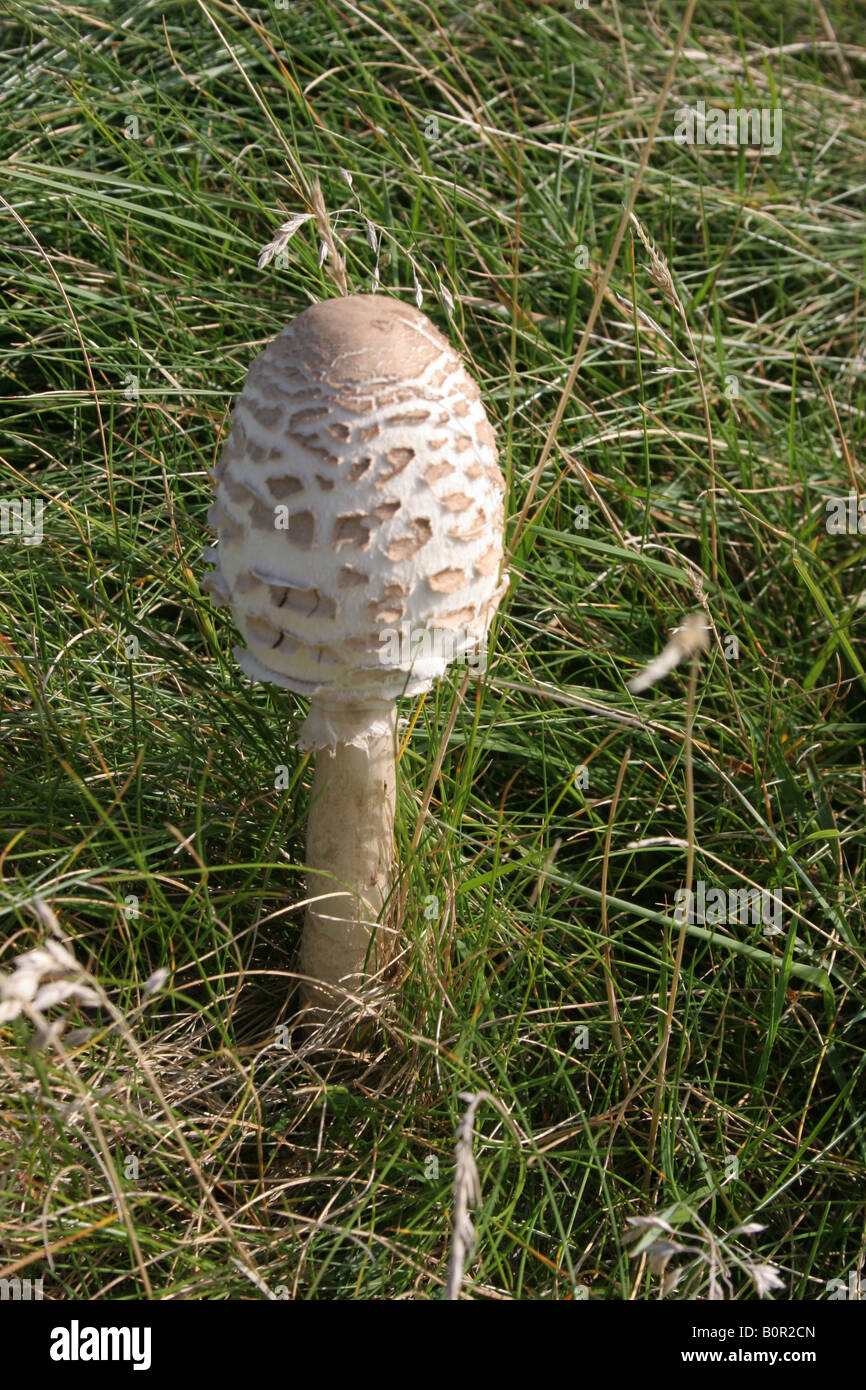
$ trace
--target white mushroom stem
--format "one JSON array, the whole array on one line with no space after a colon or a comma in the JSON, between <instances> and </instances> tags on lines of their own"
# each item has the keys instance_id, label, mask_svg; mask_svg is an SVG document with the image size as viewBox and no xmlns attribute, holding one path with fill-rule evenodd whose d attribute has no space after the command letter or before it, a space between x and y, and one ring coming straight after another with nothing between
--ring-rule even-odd
<instances>
[{"instance_id":1,"label":"white mushroom stem","mask_svg":"<svg viewBox=\"0 0 866 1390\"><path fill-rule=\"evenodd\" d=\"M396 934L385 907L392 885L394 846L396 704L341 706L315 700L300 740L303 746L317 748L307 840L307 896L309 900L301 949L301 970L307 978L304 989L306 1003L331 1011L347 993L358 994L365 979L379 972L395 954Z\"/></svg>"}]
</instances>

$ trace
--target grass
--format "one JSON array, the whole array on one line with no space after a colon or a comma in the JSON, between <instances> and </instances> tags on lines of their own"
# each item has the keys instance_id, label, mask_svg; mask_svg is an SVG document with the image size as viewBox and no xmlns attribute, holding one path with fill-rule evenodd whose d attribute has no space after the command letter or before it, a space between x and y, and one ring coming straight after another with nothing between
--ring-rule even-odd
<instances>
[{"instance_id":1,"label":"grass","mask_svg":"<svg viewBox=\"0 0 866 1390\"><path fill-rule=\"evenodd\" d=\"M1 340L5 370L0 496L44 501L42 543L4 534L0 585L2 966L60 932L101 994L98 1010L75 1001L0 1025L0 1277L42 1277L46 1299L443 1298L455 1221L466 1256L461 1296L482 1299L824 1298L856 1286L864 1259L866 1005L863 534L827 531L827 501L863 492L865 57L855 13L842 3L725 3L681 26L686 8L493 2L236 4L9 5L3 18ZM368 1032L300 1036L291 1001L311 766L293 747L303 702L242 678L231 660L232 621L200 592L213 466L249 362L292 315L337 290L311 220L261 272L256 257L286 218L306 211L318 176L350 289L422 298L482 386L507 476L511 583L482 680L461 688L460 672L401 713L415 724L401 759L397 835L405 908L403 989ZM781 153L676 143L676 109L701 98L709 106L782 108ZM677 891L692 883L781 894L782 922L677 920ZM710 646L639 698L626 685L692 610L710 623Z\"/></svg>"}]
</instances>

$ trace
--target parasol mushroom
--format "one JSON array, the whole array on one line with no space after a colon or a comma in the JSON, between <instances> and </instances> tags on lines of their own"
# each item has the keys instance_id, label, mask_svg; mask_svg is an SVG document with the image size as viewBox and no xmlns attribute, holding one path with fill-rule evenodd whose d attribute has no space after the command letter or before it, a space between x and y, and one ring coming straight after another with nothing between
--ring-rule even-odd
<instances>
[{"instance_id":1,"label":"parasol mushroom","mask_svg":"<svg viewBox=\"0 0 866 1390\"><path fill-rule=\"evenodd\" d=\"M228 604L247 647L234 649L237 662L252 679L277 684L311 700L297 744L317 752L307 839L308 906L300 954L308 1004L331 1007L389 963L396 946L396 932L383 911L393 883L396 698L421 694L453 661L479 650L508 583L503 573L503 483L493 432L476 386L448 341L420 311L390 297L356 295L313 304L289 324L254 361L234 408L231 429L216 468L216 499L208 515L219 540L203 557L216 566L203 583L217 606Z\"/></svg>"}]
</instances>

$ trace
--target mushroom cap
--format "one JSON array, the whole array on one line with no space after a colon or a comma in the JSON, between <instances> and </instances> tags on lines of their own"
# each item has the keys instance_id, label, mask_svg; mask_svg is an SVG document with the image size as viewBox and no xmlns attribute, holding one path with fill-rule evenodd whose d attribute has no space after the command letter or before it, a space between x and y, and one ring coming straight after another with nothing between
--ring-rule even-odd
<instances>
[{"instance_id":1,"label":"mushroom cap","mask_svg":"<svg viewBox=\"0 0 866 1390\"><path fill-rule=\"evenodd\" d=\"M359 295L314 304L292 321L253 362L234 408L231 429L216 467L216 499L207 516L218 534L218 545L204 554L216 567L203 583L217 606L229 603L247 648L234 650L246 674L310 697L325 697L330 707L387 702L428 689L451 661L479 648L509 581L503 573L504 484L493 434L478 389L448 341L419 310L390 297Z\"/></svg>"}]
</instances>

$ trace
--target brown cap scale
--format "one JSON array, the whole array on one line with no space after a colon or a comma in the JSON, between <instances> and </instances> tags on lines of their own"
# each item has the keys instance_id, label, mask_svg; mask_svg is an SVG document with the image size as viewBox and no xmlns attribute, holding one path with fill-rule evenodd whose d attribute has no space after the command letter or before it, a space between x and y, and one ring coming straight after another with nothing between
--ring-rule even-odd
<instances>
[{"instance_id":1,"label":"brown cap scale","mask_svg":"<svg viewBox=\"0 0 866 1390\"><path fill-rule=\"evenodd\" d=\"M317 898L308 911L301 960L307 976L351 989L392 955L393 935L378 918L390 888L393 833L395 700L427 689L452 661L480 647L508 583L502 572L504 482L498 466L495 439L476 385L446 339L420 311L388 297L361 295L314 304L287 326L253 362L234 410L231 430L216 468L216 500L209 514L220 543L204 555L217 566L204 582L216 605L229 603L246 647L234 652L246 674L311 697L310 711L299 738L301 746L319 749L308 840L309 894ZM307 997L320 1005L328 991L310 987Z\"/></svg>"}]
</instances>

